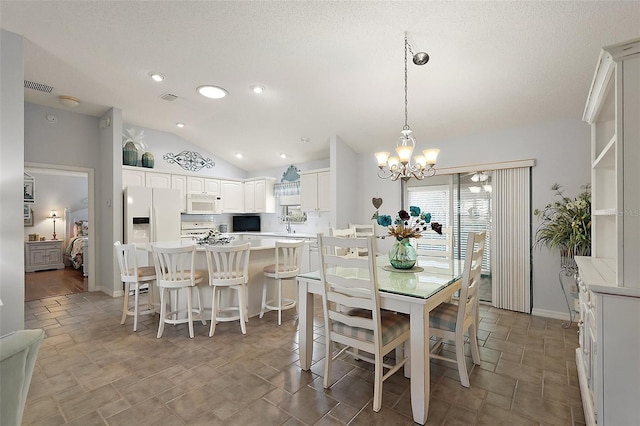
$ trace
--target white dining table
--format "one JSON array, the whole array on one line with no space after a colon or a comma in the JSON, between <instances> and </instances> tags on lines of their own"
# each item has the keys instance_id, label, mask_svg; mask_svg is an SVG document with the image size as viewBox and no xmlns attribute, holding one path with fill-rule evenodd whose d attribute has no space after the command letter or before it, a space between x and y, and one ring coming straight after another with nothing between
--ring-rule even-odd
<instances>
[{"instance_id":1,"label":"white dining table","mask_svg":"<svg viewBox=\"0 0 640 426\"><path fill-rule=\"evenodd\" d=\"M414 422L425 424L428 414L430 389L429 354L429 313L442 302L448 301L461 286L462 270L462 263L457 261L450 265L445 265L419 258L417 265L424 271L416 272L403 272L391 271L387 256L378 256L377 261L378 286L381 304L381 308L410 315L410 353L409 368L405 368L405 376L410 377L412 413ZM311 369L313 349L313 332L314 294L322 294L322 285L319 270L298 275L297 279L299 295L299 350L302 369L307 370Z\"/></svg>"}]
</instances>

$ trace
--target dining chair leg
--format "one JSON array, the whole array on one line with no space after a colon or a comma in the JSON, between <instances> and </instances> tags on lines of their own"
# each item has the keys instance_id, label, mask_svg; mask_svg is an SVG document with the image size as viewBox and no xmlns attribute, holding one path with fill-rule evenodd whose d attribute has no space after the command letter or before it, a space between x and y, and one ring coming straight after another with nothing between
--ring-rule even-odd
<instances>
[{"instance_id":1,"label":"dining chair leg","mask_svg":"<svg viewBox=\"0 0 640 426\"><path fill-rule=\"evenodd\" d=\"M326 390L330 387L330 378L332 366L333 346L333 341L329 340L325 346L325 365L324 372L323 386ZM329 332L326 329L325 332Z\"/></svg>"},{"instance_id":2,"label":"dining chair leg","mask_svg":"<svg viewBox=\"0 0 640 426\"><path fill-rule=\"evenodd\" d=\"M165 322L166 312L165 289L166 288L159 288L160 296L160 318L158 331L157 336L157 338L161 338L162 334L163 334Z\"/></svg>"},{"instance_id":3,"label":"dining chair leg","mask_svg":"<svg viewBox=\"0 0 640 426\"><path fill-rule=\"evenodd\" d=\"M190 287L184 288L187 292L187 315L189 331L190 338L194 337L193 319L192 304L192 288Z\"/></svg>"},{"instance_id":4,"label":"dining chair leg","mask_svg":"<svg viewBox=\"0 0 640 426\"><path fill-rule=\"evenodd\" d=\"M383 366L383 360L381 355L376 355L374 371L374 386L373 409L374 412L379 412L381 408L382 400L382 388Z\"/></svg>"},{"instance_id":5,"label":"dining chair leg","mask_svg":"<svg viewBox=\"0 0 640 426\"><path fill-rule=\"evenodd\" d=\"M463 333L457 333L455 341L456 349L456 354L457 366L459 371L459 375L461 384L465 387L470 387L467 368L466 365L464 353L464 343L465 339Z\"/></svg>"},{"instance_id":6,"label":"dining chair leg","mask_svg":"<svg viewBox=\"0 0 640 426\"><path fill-rule=\"evenodd\" d=\"M469 328L469 342L471 350L473 362L477 365L481 365L481 360L479 352L478 342L476 328L476 324L472 324Z\"/></svg>"},{"instance_id":7,"label":"dining chair leg","mask_svg":"<svg viewBox=\"0 0 640 426\"><path fill-rule=\"evenodd\" d=\"M126 320L127 313L129 309L128 304L129 292L129 288L130 288L128 283L127 282L124 286L124 293L123 308L123 312L121 321L121 325L124 325Z\"/></svg>"}]
</instances>

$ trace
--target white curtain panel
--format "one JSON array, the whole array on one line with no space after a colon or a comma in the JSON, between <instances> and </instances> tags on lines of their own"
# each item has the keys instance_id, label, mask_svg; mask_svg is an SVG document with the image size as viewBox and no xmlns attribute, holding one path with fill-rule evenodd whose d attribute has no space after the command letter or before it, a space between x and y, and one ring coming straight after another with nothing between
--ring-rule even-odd
<instances>
[{"instance_id":1,"label":"white curtain panel","mask_svg":"<svg viewBox=\"0 0 640 426\"><path fill-rule=\"evenodd\" d=\"M492 259L492 303L494 307L522 312L530 313L531 242L530 167L495 170L493 184L493 199L494 205L492 210L493 236L491 243Z\"/></svg>"}]
</instances>

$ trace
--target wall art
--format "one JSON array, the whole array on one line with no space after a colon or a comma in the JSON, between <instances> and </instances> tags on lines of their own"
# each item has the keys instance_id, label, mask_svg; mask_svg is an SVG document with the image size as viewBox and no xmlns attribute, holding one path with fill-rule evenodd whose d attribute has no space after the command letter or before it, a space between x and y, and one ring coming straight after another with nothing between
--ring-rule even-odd
<instances>
[{"instance_id":1,"label":"wall art","mask_svg":"<svg viewBox=\"0 0 640 426\"><path fill-rule=\"evenodd\" d=\"M176 163L184 169L188 171L198 171L205 167L210 168L214 167L215 163L209 158L205 158L198 152L185 150L175 155L172 153L167 153L162 157L170 164Z\"/></svg>"}]
</instances>

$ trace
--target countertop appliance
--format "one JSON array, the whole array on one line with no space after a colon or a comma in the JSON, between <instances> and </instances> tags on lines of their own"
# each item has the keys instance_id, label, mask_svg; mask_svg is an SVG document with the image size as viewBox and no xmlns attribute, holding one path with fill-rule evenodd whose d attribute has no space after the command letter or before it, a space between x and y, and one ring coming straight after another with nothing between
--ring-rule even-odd
<instances>
[{"instance_id":1,"label":"countertop appliance","mask_svg":"<svg viewBox=\"0 0 640 426\"><path fill-rule=\"evenodd\" d=\"M179 190L167 188L152 188L129 186L124 191L124 243L148 243L162 241L172 241L179 240L180 234L181 213L180 208L181 204L180 199L181 195Z\"/></svg>"},{"instance_id":2,"label":"countertop appliance","mask_svg":"<svg viewBox=\"0 0 640 426\"><path fill-rule=\"evenodd\" d=\"M191 193L186 195L187 205L187 213L192 214L216 214L221 213L222 204L220 196L206 193Z\"/></svg>"},{"instance_id":3,"label":"countertop appliance","mask_svg":"<svg viewBox=\"0 0 640 426\"><path fill-rule=\"evenodd\" d=\"M242 215L240 216L232 216L232 232L261 232L260 219L260 215Z\"/></svg>"}]
</instances>

